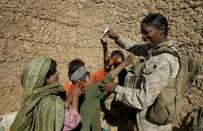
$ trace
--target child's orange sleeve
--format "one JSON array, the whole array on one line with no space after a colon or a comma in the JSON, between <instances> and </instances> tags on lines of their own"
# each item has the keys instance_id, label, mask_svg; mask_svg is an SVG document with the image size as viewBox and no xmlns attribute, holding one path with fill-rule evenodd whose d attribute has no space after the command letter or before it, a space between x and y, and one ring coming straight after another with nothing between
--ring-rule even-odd
<instances>
[{"instance_id":1,"label":"child's orange sleeve","mask_svg":"<svg viewBox=\"0 0 203 131\"><path fill-rule=\"evenodd\" d=\"M93 82L95 83L103 79L105 75L105 70L102 68L99 69L95 72L90 73L90 77Z\"/></svg>"},{"instance_id":2,"label":"child's orange sleeve","mask_svg":"<svg viewBox=\"0 0 203 131\"><path fill-rule=\"evenodd\" d=\"M66 93L70 94L72 90L71 85L73 84L69 81L68 80L65 84L64 89L65 87Z\"/></svg>"}]
</instances>

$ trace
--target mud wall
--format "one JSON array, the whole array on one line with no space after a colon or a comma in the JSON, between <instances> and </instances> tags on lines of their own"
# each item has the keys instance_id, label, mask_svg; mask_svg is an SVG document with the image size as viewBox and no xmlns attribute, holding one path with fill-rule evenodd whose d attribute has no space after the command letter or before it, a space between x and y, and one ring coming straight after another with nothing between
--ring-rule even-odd
<instances>
[{"instance_id":1,"label":"mud wall","mask_svg":"<svg viewBox=\"0 0 203 131\"><path fill-rule=\"evenodd\" d=\"M12 111L19 109L22 93L22 88L20 82L21 73L25 65L31 61L35 57L41 55L48 55L57 61L62 83L63 85L67 77L67 63L74 58L80 58L84 60L89 70L94 70L102 65L103 54L100 42L101 31L106 27L111 27L114 31L123 36L131 38L135 40L141 40L140 27L140 23L147 14L154 12L159 12L165 15L169 19L170 27L169 38L174 40L177 43L182 41L187 42L191 49L193 50L196 57L203 64L203 2L200 0L1 0L0 3L0 114ZM119 47L110 41L109 48L109 52ZM202 82L200 79L199 84L202 88ZM203 78L203 73L199 76Z\"/></svg>"}]
</instances>

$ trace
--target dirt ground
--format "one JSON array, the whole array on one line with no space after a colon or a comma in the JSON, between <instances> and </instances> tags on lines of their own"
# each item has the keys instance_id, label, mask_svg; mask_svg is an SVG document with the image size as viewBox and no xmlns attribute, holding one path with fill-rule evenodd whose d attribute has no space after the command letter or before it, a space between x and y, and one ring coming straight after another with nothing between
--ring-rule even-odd
<instances>
[{"instance_id":1,"label":"dirt ground","mask_svg":"<svg viewBox=\"0 0 203 131\"><path fill-rule=\"evenodd\" d=\"M21 100L23 93L20 80L21 80L21 74L24 67L33 58L40 55L48 55L57 61L61 78L60 80L63 85L67 77L67 63L75 58L80 58L84 60L87 66L90 71L94 70L102 66L102 58L103 60L102 48L100 41L101 32L105 27L109 27L122 36L131 38L138 41L141 41L140 27L140 23L145 16L150 13L159 12L167 16L170 24L169 38L174 40L176 43L183 42L187 42L190 47L201 64L203 64L203 0L0 0L0 114L18 110L19 109ZM203 82L203 73L202 71L197 82L198 87L193 88L201 94L194 99L198 101L203 95L199 92L202 92ZM110 52L115 49L119 49L128 54L110 41L108 46Z\"/></svg>"}]
</instances>

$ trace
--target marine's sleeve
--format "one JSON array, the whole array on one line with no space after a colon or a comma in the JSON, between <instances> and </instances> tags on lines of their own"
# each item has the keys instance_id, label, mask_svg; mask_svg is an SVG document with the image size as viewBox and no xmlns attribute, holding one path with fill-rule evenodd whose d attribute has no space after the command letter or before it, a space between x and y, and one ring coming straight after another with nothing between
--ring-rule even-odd
<instances>
[{"instance_id":1,"label":"marine's sleeve","mask_svg":"<svg viewBox=\"0 0 203 131\"><path fill-rule=\"evenodd\" d=\"M65 85L64 86L65 91L66 89L66 93L70 94L72 90L71 85L72 87L72 85L71 81L66 81Z\"/></svg>"},{"instance_id":2,"label":"marine's sleeve","mask_svg":"<svg viewBox=\"0 0 203 131\"><path fill-rule=\"evenodd\" d=\"M171 75L171 62L165 57L159 57L159 58L152 60L154 61L149 62L143 75L142 76L142 81L139 89L134 89L127 87L117 86L116 90L115 91L117 92L116 99L123 102L129 106L139 109L145 109L147 108L154 103L155 99L157 98L160 93L166 86L168 82L168 79ZM177 74L179 72L176 72L176 76ZM171 57L175 58L172 56L171 56ZM178 65L178 63L175 64ZM180 66L176 67L179 68L179 67Z\"/></svg>"},{"instance_id":3,"label":"marine's sleeve","mask_svg":"<svg viewBox=\"0 0 203 131\"><path fill-rule=\"evenodd\" d=\"M133 53L134 55L141 56L147 56L148 54L149 49L150 49L148 45L149 44L147 44L143 42L138 42L128 39L126 39L122 37L120 37L117 41L116 39L116 44L120 46L122 48L128 51Z\"/></svg>"}]
</instances>

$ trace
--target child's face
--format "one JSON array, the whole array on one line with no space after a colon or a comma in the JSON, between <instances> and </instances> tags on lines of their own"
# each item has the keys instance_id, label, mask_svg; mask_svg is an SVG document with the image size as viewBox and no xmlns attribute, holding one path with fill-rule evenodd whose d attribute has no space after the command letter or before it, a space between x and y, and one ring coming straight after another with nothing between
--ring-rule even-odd
<instances>
[{"instance_id":1,"label":"child's face","mask_svg":"<svg viewBox=\"0 0 203 131\"><path fill-rule=\"evenodd\" d=\"M54 82L58 82L59 80L59 72L57 71L53 74L46 80L47 84L50 84Z\"/></svg>"},{"instance_id":2,"label":"child's face","mask_svg":"<svg viewBox=\"0 0 203 131\"><path fill-rule=\"evenodd\" d=\"M89 85L93 83L91 79L90 78L90 74L88 72L84 80L80 80L76 81L79 82L82 86L84 88Z\"/></svg>"},{"instance_id":3,"label":"child's face","mask_svg":"<svg viewBox=\"0 0 203 131\"><path fill-rule=\"evenodd\" d=\"M164 35L164 29L161 27L158 29L154 27L144 23L142 23L141 28L142 35L143 41L147 43L152 47L156 46L158 44L163 40L165 36Z\"/></svg>"},{"instance_id":4,"label":"child's face","mask_svg":"<svg viewBox=\"0 0 203 131\"><path fill-rule=\"evenodd\" d=\"M114 68L115 68L121 64L122 62L122 57L118 55L116 55L118 58L114 64L113 63Z\"/></svg>"},{"instance_id":5,"label":"child's face","mask_svg":"<svg viewBox=\"0 0 203 131\"><path fill-rule=\"evenodd\" d=\"M89 73L86 77L86 81L85 79L84 84L85 87L91 84L93 84L93 83L90 77L90 75Z\"/></svg>"}]
</instances>

